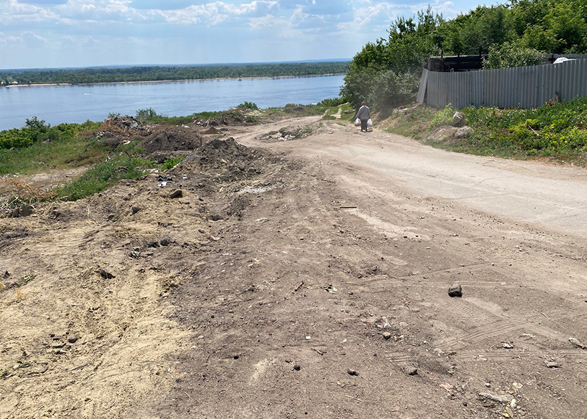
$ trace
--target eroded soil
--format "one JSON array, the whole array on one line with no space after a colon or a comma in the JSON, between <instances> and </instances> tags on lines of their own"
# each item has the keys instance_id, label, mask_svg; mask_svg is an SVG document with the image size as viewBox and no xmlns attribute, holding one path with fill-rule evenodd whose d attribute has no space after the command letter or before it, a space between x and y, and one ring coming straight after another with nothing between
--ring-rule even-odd
<instances>
[{"instance_id":1,"label":"eroded soil","mask_svg":"<svg viewBox=\"0 0 587 419\"><path fill-rule=\"evenodd\" d=\"M156 172L135 181L123 181L105 193L81 201L37 205L32 216L0 219L0 355L0 418L6 418L494 418L586 418L587 330L586 241L578 232L583 231L580 201L586 175L580 170L457 155L429 149L402 137L377 132L361 135L344 123L311 117L221 131L208 137L177 167L165 174L165 187ZM561 221L538 217L550 211L547 186L540 202L532 199L530 185L516 195L482 193L531 180L568 185L570 202L551 202ZM484 169L504 171L498 186L486 186ZM313 130L306 138L279 140L270 132L297 132ZM455 282L463 287L463 297L450 298L446 291ZM536 210L518 210L528 201Z\"/></svg>"}]
</instances>

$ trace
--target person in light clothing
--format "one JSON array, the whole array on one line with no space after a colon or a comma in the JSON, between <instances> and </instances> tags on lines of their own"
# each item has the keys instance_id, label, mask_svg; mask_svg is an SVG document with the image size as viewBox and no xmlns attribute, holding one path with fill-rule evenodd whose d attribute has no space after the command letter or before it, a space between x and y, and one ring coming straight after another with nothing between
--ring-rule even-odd
<instances>
[{"instance_id":1,"label":"person in light clothing","mask_svg":"<svg viewBox=\"0 0 587 419\"><path fill-rule=\"evenodd\" d=\"M366 102L363 101L356 115L356 119L357 118L360 120L361 124L361 132L367 132L368 128L368 121L370 118L370 110L366 103Z\"/></svg>"}]
</instances>

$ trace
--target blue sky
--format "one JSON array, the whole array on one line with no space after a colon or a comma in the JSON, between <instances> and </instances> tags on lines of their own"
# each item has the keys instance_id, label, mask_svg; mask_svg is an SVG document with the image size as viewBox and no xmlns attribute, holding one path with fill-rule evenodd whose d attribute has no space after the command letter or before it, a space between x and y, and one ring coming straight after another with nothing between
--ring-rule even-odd
<instances>
[{"instance_id":1,"label":"blue sky","mask_svg":"<svg viewBox=\"0 0 587 419\"><path fill-rule=\"evenodd\" d=\"M497 0L480 3L476 0L436 0L432 3L413 0L380 1L364 0L222 0L0 0L0 68L41 68L147 64L192 64L312 60L339 58L351 58L365 43L385 36L391 22L398 16L412 16L429 5L447 19L475 8L479 4L497 4Z\"/></svg>"}]
</instances>

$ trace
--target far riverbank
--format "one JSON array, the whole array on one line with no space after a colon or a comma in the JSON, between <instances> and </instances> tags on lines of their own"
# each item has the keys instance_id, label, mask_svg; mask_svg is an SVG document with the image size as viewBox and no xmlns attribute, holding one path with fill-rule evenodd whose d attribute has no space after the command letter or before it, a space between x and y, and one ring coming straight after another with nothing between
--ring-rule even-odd
<instances>
[{"instance_id":1,"label":"far riverbank","mask_svg":"<svg viewBox=\"0 0 587 419\"><path fill-rule=\"evenodd\" d=\"M263 76L251 77L231 77L213 78L191 79L185 79L153 80L131 81L102 82L86 83L38 83L22 84L0 85L0 87L8 88L27 87L65 86L82 86L105 85L116 85L139 84L162 83L212 81L236 80L240 81L244 80L267 79L280 79L303 78L326 77L341 76L345 76L347 73L333 73L331 74L303 75L301 76L290 75L274 76L261 77Z\"/></svg>"}]
</instances>

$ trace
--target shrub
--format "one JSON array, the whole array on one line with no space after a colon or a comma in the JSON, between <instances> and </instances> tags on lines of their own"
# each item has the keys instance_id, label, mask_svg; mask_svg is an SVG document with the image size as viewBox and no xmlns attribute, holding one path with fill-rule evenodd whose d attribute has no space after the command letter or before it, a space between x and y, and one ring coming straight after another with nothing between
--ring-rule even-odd
<instances>
[{"instance_id":1,"label":"shrub","mask_svg":"<svg viewBox=\"0 0 587 419\"><path fill-rule=\"evenodd\" d=\"M451 104L448 104L441 110L435 113L430 124L430 128L434 128L440 126L446 125L450 125L455 111Z\"/></svg>"},{"instance_id":2,"label":"shrub","mask_svg":"<svg viewBox=\"0 0 587 419\"><path fill-rule=\"evenodd\" d=\"M140 109L136 111L136 116L134 117L138 120L144 121L148 120L153 119L159 116L154 109L150 108L146 108L148 109Z\"/></svg>"},{"instance_id":3,"label":"shrub","mask_svg":"<svg viewBox=\"0 0 587 419\"><path fill-rule=\"evenodd\" d=\"M246 101L241 104L240 104L236 107L240 109L252 110L256 110L260 109L258 107L255 103Z\"/></svg>"},{"instance_id":4,"label":"shrub","mask_svg":"<svg viewBox=\"0 0 587 419\"><path fill-rule=\"evenodd\" d=\"M167 170L171 169L184 160L185 156L178 156L176 157L170 157L166 159L161 168L161 170Z\"/></svg>"},{"instance_id":5,"label":"shrub","mask_svg":"<svg viewBox=\"0 0 587 419\"><path fill-rule=\"evenodd\" d=\"M493 69L536 65L540 63L542 54L538 51L532 48L528 48L522 47L510 42L505 42L500 45L494 45L490 47L488 57L483 63L483 68L488 69Z\"/></svg>"}]
</instances>

